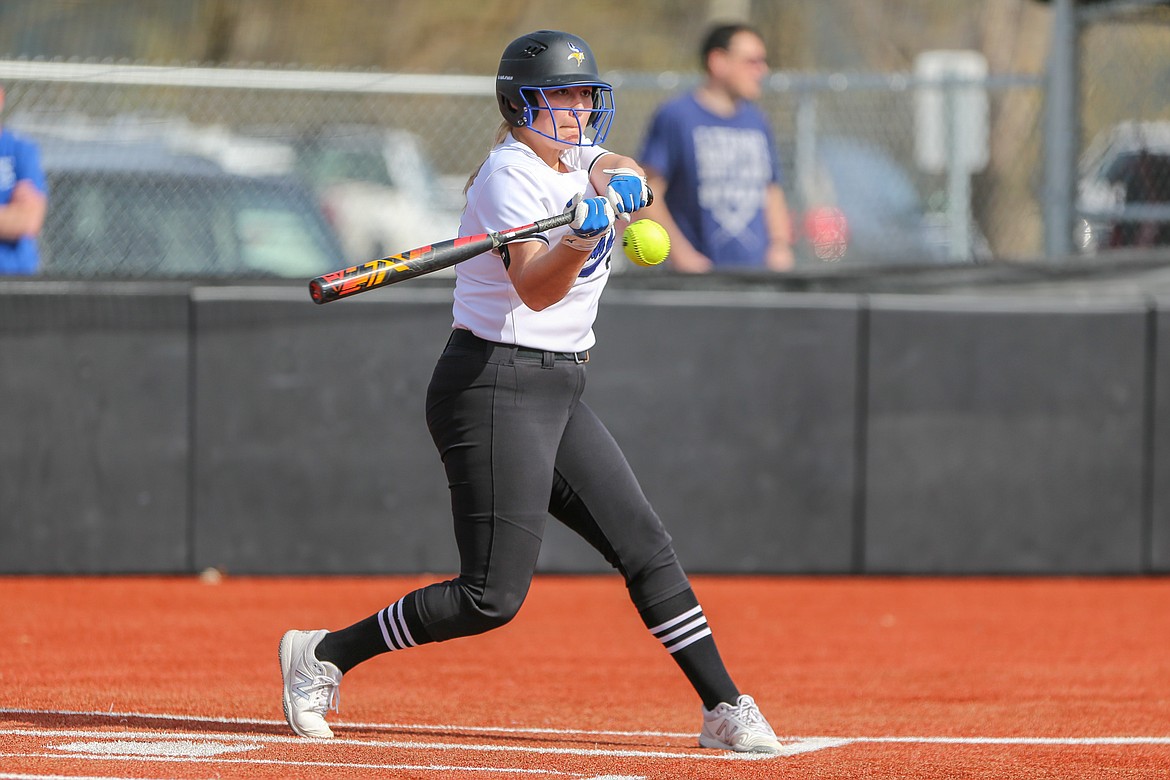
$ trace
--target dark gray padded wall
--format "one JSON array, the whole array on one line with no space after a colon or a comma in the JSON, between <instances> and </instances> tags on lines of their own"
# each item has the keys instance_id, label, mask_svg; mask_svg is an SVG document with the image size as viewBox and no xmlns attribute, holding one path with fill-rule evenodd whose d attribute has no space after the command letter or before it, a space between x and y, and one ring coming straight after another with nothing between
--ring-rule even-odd
<instances>
[{"instance_id":1,"label":"dark gray padded wall","mask_svg":"<svg viewBox=\"0 0 1170 780\"><path fill-rule=\"evenodd\" d=\"M449 292L400 290L320 307L306 307L298 293L271 292L267 301L232 290L202 290L197 296L195 519L196 564L240 572L453 571L457 566L443 469L425 430L423 402L428 379L450 324ZM823 308L825 300L769 295L765 303L707 296L701 306L691 294L635 294L624 302L605 302L585 398L608 423L677 540L680 554L692 571L846 571L851 561L856 310L848 301ZM552 521L539 565L543 571L605 571L608 565L590 547Z\"/></svg>"},{"instance_id":2,"label":"dark gray padded wall","mask_svg":"<svg viewBox=\"0 0 1170 780\"><path fill-rule=\"evenodd\" d=\"M1150 472L1152 498L1150 562L1153 570L1161 573L1170 572L1170 295L1157 300L1156 323L1154 330L1155 351L1154 355L1153 388L1154 397L1153 448Z\"/></svg>"},{"instance_id":3,"label":"dark gray padded wall","mask_svg":"<svg viewBox=\"0 0 1170 780\"><path fill-rule=\"evenodd\" d=\"M1095 573L1139 571L1142 559L1142 484L1145 383L1146 309L1139 303L1093 304L1045 300L875 297L870 316L866 529L866 570L873 572L938 573L993 572Z\"/></svg>"},{"instance_id":4,"label":"dark gray padded wall","mask_svg":"<svg viewBox=\"0 0 1170 780\"><path fill-rule=\"evenodd\" d=\"M599 341L589 368L585 401L600 415L623 448L648 497L674 537L680 559L689 571L766 572L846 572L853 558L854 444L858 310L853 296L606 291L595 330ZM607 564L590 548L555 523L550 523L541 560L542 569L562 571L606 570Z\"/></svg>"},{"instance_id":5,"label":"dark gray padded wall","mask_svg":"<svg viewBox=\"0 0 1170 780\"><path fill-rule=\"evenodd\" d=\"M195 559L198 567L215 566L234 572L273 573L358 573L452 571L457 567L443 467L424 425L425 389L450 327L450 292L385 290L322 306L311 305L304 290L204 289L196 297L195 485Z\"/></svg>"},{"instance_id":6,"label":"dark gray padded wall","mask_svg":"<svg viewBox=\"0 0 1170 780\"><path fill-rule=\"evenodd\" d=\"M1170 304L1161 300L1155 321L1140 302L1087 304L1051 299L876 298L864 319L853 296L611 291L604 298L586 398L619 439L691 571L963 573L1070 573L1170 571ZM217 565L235 573L453 572L457 566L443 472L422 420L425 386L450 324L450 290L404 286L317 308L300 288L203 288L189 296L185 285L7 283L0 289L0 573L184 572ZM603 571L600 556L552 522L540 566L545 571ZM865 517L854 517L856 445L866 442ZM858 377L869 382L866 438L856 441ZM868 359L860 375L857 335L868 321Z\"/></svg>"},{"instance_id":7,"label":"dark gray padded wall","mask_svg":"<svg viewBox=\"0 0 1170 780\"><path fill-rule=\"evenodd\" d=\"M168 294L157 286L119 285L109 293L91 292L96 286L38 286L35 294L21 294L29 288L16 285L0 292L0 480L0 573L97 573L186 571L190 563L187 555L188 298L182 289Z\"/></svg>"}]
</instances>

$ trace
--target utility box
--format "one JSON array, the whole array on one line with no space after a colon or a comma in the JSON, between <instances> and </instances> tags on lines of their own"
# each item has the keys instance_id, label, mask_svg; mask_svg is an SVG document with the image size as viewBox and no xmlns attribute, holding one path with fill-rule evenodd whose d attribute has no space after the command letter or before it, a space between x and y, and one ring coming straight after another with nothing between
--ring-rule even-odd
<instances>
[{"instance_id":1,"label":"utility box","mask_svg":"<svg viewBox=\"0 0 1170 780\"><path fill-rule=\"evenodd\" d=\"M943 173L955 168L966 173L974 173L986 167L989 159L989 116L987 90L983 84L989 68L986 59L979 51L955 50L924 51L915 59L915 74L918 84L915 103L915 150L917 165L926 172Z\"/></svg>"}]
</instances>

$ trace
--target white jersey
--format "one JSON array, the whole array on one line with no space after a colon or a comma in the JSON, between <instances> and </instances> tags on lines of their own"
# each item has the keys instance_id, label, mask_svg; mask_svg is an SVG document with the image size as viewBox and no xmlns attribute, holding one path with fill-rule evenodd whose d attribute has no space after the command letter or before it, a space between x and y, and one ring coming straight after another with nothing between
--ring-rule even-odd
<instances>
[{"instance_id":1,"label":"white jersey","mask_svg":"<svg viewBox=\"0 0 1170 780\"><path fill-rule=\"evenodd\" d=\"M578 352L590 349L595 341L592 326L596 316L599 299L609 275L610 254L616 236L612 227L608 235L598 244L565 298L538 313L524 305L509 278L498 250L482 254L457 266L453 308L454 326L464 328L486 340L557 352ZM529 147L510 136L492 150L467 193L467 205L461 218L460 235L465 236L509 229L562 213L573 196L584 191L588 198L597 195L589 182L588 171L591 164L607 151L598 146L570 147L560 155L568 171L562 174L549 167ZM570 228L564 227L531 238L553 246Z\"/></svg>"}]
</instances>

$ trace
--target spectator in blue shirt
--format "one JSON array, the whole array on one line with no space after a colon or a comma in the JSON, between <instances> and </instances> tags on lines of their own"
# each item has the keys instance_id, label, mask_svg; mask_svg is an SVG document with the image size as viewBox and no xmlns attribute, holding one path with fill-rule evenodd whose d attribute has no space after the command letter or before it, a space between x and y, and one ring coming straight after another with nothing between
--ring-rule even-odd
<instances>
[{"instance_id":1,"label":"spectator in blue shirt","mask_svg":"<svg viewBox=\"0 0 1170 780\"><path fill-rule=\"evenodd\" d=\"M37 237L41 230L47 207L47 189L44 174L41 168L39 149L35 143L17 136L7 129L0 127L0 275L19 275L36 274L39 264ZM0 112L3 108L4 92L0 86Z\"/></svg>"},{"instance_id":2,"label":"spectator in blue shirt","mask_svg":"<svg viewBox=\"0 0 1170 780\"><path fill-rule=\"evenodd\" d=\"M767 119L755 103L762 93L762 82L768 72L765 43L756 29L744 24L727 24L714 27L704 40L701 55L707 78L697 89L661 104L652 120L640 158L657 201L644 213L662 224L671 236L671 260L676 270L699 273L726 267L789 270L793 265L791 228L774 141Z\"/></svg>"}]
</instances>

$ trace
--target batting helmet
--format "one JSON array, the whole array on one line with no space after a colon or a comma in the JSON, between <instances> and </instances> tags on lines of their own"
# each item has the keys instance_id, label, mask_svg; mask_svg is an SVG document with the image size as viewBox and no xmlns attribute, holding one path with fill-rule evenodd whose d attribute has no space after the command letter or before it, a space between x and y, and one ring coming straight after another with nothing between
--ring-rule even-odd
<instances>
[{"instance_id":1,"label":"batting helmet","mask_svg":"<svg viewBox=\"0 0 1170 780\"><path fill-rule=\"evenodd\" d=\"M514 127L531 127L537 110L570 111L574 109L550 109L543 90L574 86L588 86L593 88L593 107L586 124L595 130L593 139L587 137L583 129L576 144L585 146L602 143L608 134L614 111L612 86L601 79L592 51L582 38L565 32L541 30L517 38L506 47L500 61L496 84L496 90L500 111L505 120ZM554 122L554 135L535 131L554 140L566 142L556 136Z\"/></svg>"}]
</instances>

